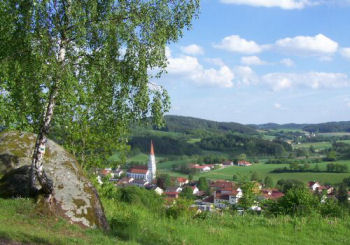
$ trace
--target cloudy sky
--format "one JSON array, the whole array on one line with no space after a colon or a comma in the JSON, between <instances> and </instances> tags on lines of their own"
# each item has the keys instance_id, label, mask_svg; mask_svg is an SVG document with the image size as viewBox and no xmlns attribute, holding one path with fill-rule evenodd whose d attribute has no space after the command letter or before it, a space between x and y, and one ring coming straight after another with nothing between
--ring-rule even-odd
<instances>
[{"instance_id":1,"label":"cloudy sky","mask_svg":"<svg viewBox=\"0 0 350 245\"><path fill-rule=\"evenodd\" d=\"M350 1L344 0L202 0L200 17L194 21L192 30L188 31L178 43L170 45L168 49L168 74L156 82L164 86L170 94L172 103L171 114L190 116L220 121L227 121L245 123L264 123L268 122L285 123L314 123L332 121L350 120Z\"/></svg>"}]
</instances>

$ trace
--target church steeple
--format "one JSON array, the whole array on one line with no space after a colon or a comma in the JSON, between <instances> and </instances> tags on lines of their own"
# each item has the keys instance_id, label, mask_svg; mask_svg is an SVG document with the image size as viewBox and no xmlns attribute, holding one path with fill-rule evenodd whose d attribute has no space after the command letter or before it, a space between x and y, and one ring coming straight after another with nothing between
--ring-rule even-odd
<instances>
[{"instance_id":1,"label":"church steeple","mask_svg":"<svg viewBox=\"0 0 350 245\"><path fill-rule=\"evenodd\" d=\"M149 173L150 171L149 178L149 182L152 182L156 177L156 163L155 159L154 148L152 140L151 141L150 154L149 158L148 167Z\"/></svg>"},{"instance_id":2,"label":"church steeple","mask_svg":"<svg viewBox=\"0 0 350 245\"><path fill-rule=\"evenodd\" d=\"M150 155L154 155L154 149L152 139L151 142L151 146L150 151Z\"/></svg>"}]
</instances>

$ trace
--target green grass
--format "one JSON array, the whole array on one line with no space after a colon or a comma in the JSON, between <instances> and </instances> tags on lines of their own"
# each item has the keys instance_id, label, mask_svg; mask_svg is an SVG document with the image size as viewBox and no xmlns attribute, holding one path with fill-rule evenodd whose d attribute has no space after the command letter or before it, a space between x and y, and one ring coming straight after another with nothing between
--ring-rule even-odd
<instances>
[{"instance_id":1,"label":"green grass","mask_svg":"<svg viewBox=\"0 0 350 245\"><path fill-rule=\"evenodd\" d=\"M349 136L350 134L350 132L334 132L332 133L318 133L318 135L323 136Z\"/></svg>"},{"instance_id":2,"label":"green grass","mask_svg":"<svg viewBox=\"0 0 350 245\"><path fill-rule=\"evenodd\" d=\"M113 199L103 199L103 203L107 217L113 229L108 235L98 230L83 229L75 225L70 225L66 221L37 213L31 200L25 199L0 199L0 244L2 240L33 244L125 244L156 245L160 244L167 245L180 245L184 244L199 245L208 244L212 245L233 244L241 245L270 244L274 245L295 244L309 245L314 244L350 244L349 231L350 227L349 216L341 219L331 218L322 218L318 216L292 218L288 216L281 216L268 218L263 216L246 215L240 216L228 213L213 215L203 219L186 216L181 216L176 219L168 218L160 213L152 211L140 206L119 202Z\"/></svg>"},{"instance_id":3,"label":"green grass","mask_svg":"<svg viewBox=\"0 0 350 245\"><path fill-rule=\"evenodd\" d=\"M293 145L293 148L297 149L302 148L310 148L310 146L312 146L317 150L323 150L331 147L332 145L332 143L327 141L323 142L319 142L305 143L297 144Z\"/></svg>"},{"instance_id":4,"label":"green grass","mask_svg":"<svg viewBox=\"0 0 350 245\"><path fill-rule=\"evenodd\" d=\"M192 138L187 141L187 142L192 144L200 142L202 140L199 138Z\"/></svg>"},{"instance_id":5,"label":"green grass","mask_svg":"<svg viewBox=\"0 0 350 245\"><path fill-rule=\"evenodd\" d=\"M0 199L0 244L1 240L14 241L31 244L90 244L133 244L131 243L126 243L119 240L116 237L108 236L98 229L83 229L76 225L70 225L67 221L51 216L46 216L37 212L35 209L35 205L31 199Z\"/></svg>"},{"instance_id":6,"label":"green grass","mask_svg":"<svg viewBox=\"0 0 350 245\"><path fill-rule=\"evenodd\" d=\"M289 167L289 164L268 164L260 163L258 164L254 164L249 167L244 167L232 166L220 169L215 170L205 173L200 173L194 176L195 180L196 179L202 176L206 177L209 179L221 179L232 180L233 175L250 177L253 172L257 172L262 180L267 176L269 176L273 179L275 183L280 179L296 179L304 182L313 181L315 180L324 183L336 184L341 182L345 177L350 177L350 173L327 173L319 172L281 173L271 173L271 171L277 168ZM160 172L168 174L172 176L187 176L187 175L171 171L171 169L160 169ZM330 162L322 162L317 164L321 170L326 170L326 165ZM336 163L345 164L350 168L350 159L345 161L336 161ZM316 164L310 164L312 169Z\"/></svg>"},{"instance_id":7,"label":"green grass","mask_svg":"<svg viewBox=\"0 0 350 245\"><path fill-rule=\"evenodd\" d=\"M267 218L262 216L244 215L245 216L232 215L228 213L213 215L205 219L197 219L181 217L177 219L171 219L143 208L123 203L118 203L112 200L103 201L107 211L107 217L116 221L118 227L117 232L126 239L130 239L141 244L189 244L198 245L247 244L251 245L258 244L274 244L278 245L291 244L301 244L305 245L312 244L349 244L350 240L349 235L349 229L350 227L348 218L344 219L328 219L319 217L297 218L292 218L288 216L281 216L274 218Z\"/></svg>"}]
</instances>

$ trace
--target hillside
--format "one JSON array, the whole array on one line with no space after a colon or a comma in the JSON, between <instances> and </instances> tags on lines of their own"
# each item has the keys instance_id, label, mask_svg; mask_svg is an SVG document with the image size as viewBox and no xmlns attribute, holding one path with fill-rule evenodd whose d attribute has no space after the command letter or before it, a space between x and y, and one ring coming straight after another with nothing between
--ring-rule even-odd
<instances>
[{"instance_id":1,"label":"hillside","mask_svg":"<svg viewBox=\"0 0 350 245\"><path fill-rule=\"evenodd\" d=\"M322 133L343 132L350 132L350 121L342 121L338 122L328 122L324 123L308 124L297 124L293 123L285 124L270 123L264 124L251 124L247 126L249 126L256 129L271 130L281 130L285 129L296 130L301 130L309 132L318 133Z\"/></svg>"},{"instance_id":2,"label":"hillside","mask_svg":"<svg viewBox=\"0 0 350 245\"><path fill-rule=\"evenodd\" d=\"M224 132L224 133L231 132L235 132L245 134L257 134L257 131L252 127L237 123L231 122L219 122L202 119L197 118L180 116L170 115L166 115L165 118L166 122L166 126L162 129L163 131L174 132L189 133L193 133L197 131Z\"/></svg>"}]
</instances>

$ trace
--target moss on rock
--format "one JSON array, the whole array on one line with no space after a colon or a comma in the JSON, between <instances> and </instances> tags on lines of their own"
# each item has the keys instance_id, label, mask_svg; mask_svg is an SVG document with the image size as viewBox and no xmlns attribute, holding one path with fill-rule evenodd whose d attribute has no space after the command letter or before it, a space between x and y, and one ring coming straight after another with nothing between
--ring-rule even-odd
<instances>
[{"instance_id":1,"label":"moss on rock","mask_svg":"<svg viewBox=\"0 0 350 245\"><path fill-rule=\"evenodd\" d=\"M53 180L54 186L54 200L55 204L50 208L54 207L53 212L68 219L73 223L77 223L87 227L99 227L104 229L108 229L108 225L97 193L94 187L84 175L82 170L78 163L73 156L53 141L48 140L43 164L47 175ZM20 190L19 186L12 182L15 180L7 177L10 172L18 171L21 167L27 171L30 165L35 142L36 138L36 134L10 131L0 133L0 173L3 177L0 182L0 187L3 191L7 189L7 196L22 196L28 193L28 189L22 187L21 192L16 193L16 190ZM21 187L27 181L26 177L16 175L21 181ZM48 209L39 200L38 205L40 204L42 209Z\"/></svg>"}]
</instances>

